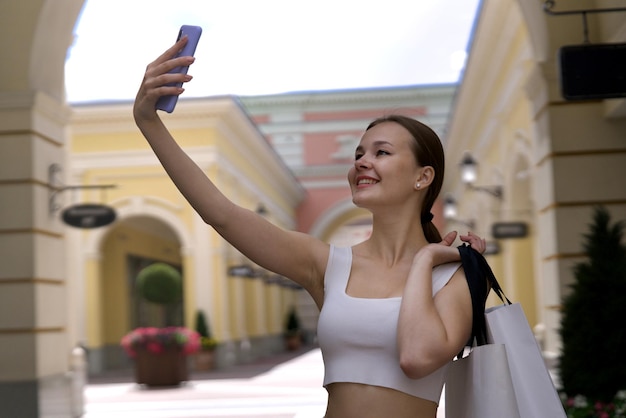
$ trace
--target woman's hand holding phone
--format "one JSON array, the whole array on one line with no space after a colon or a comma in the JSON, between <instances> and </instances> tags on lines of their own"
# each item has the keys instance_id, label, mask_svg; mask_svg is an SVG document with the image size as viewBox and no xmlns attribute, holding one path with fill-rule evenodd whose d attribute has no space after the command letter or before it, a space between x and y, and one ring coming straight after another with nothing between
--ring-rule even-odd
<instances>
[{"instance_id":1,"label":"woman's hand holding phone","mask_svg":"<svg viewBox=\"0 0 626 418\"><path fill-rule=\"evenodd\" d=\"M136 120L149 120L157 117L155 110L159 109L168 112L173 112L178 97L184 90L182 85L193 78L186 72L195 59L193 55L202 29L194 32L194 39L181 29L180 36L176 43L155 60L147 66L145 74L135 100L133 112ZM195 44L189 47L190 42Z\"/></svg>"},{"instance_id":2,"label":"woman's hand holding phone","mask_svg":"<svg viewBox=\"0 0 626 418\"><path fill-rule=\"evenodd\" d=\"M184 57L188 56L193 57L202 32L201 27L197 26L184 25L180 28L177 39L177 42L187 37L187 41L177 53L175 57ZM156 109L163 110L169 113L173 111L177 102L179 93L175 94L164 95L159 98L156 104ZM180 65L169 70L170 73L175 74L186 74L190 65ZM180 89L182 87L182 82L175 82L170 84Z\"/></svg>"}]
</instances>

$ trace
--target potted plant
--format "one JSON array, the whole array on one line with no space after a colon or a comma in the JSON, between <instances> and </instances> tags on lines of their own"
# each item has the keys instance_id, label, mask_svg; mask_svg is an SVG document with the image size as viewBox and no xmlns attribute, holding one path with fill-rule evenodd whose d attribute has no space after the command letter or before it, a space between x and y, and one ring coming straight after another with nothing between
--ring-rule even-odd
<instances>
[{"instance_id":1,"label":"potted plant","mask_svg":"<svg viewBox=\"0 0 626 418\"><path fill-rule=\"evenodd\" d=\"M287 350L294 351L300 348L302 344L302 340L300 320L294 306L289 311L286 319L285 328L285 338L286 346Z\"/></svg>"},{"instance_id":2,"label":"potted plant","mask_svg":"<svg viewBox=\"0 0 626 418\"><path fill-rule=\"evenodd\" d=\"M196 352L200 349L200 337L198 333L185 327L167 327L163 328L149 327L135 328L121 339L121 345L129 356L135 360L135 373L137 383L153 386L165 386L176 385L183 381L188 380L187 356Z\"/></svg>"},{"instance_id":3,"label":"potted plant","mask_svg":"<svg viewBox=\"0 0 626 418\"><path fill-rule=\"evenodd\" d=\"M130 357L134 358L135 370L135 376L137 383L153 386L164 386L177 385L184 381L188 380L187 356L198 351L200 344L200 338L197 332L184 327L168 325L166 306L180 302L182 295L182 278L180 272L170 265L163 263L154 263L140 271L136 279L137 291L145 300L163 306L163 327L139 327L127 334L121 339L121 344Z\"/></svg>"},{"instance_id":4,"label":"potted plant","mask_svg":"<svg viewBox=\"0 0 626 418\"><path fill-rule=\"evenodd\" d=\"M196 316L195 329L199 336L200 340L200 348L195 355L195 364L197 370L209 370L214 368L215 360L215 350L217 346L217 340L213 338L205 315L203 311L198 310Z\"/></svg>"}]
</instances>

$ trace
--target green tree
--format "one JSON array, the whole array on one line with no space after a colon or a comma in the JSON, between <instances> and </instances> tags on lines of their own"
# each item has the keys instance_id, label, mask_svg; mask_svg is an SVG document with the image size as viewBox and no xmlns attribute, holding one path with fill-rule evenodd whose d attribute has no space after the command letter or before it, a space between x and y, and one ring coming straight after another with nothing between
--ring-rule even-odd
<instances>
[{"instance_id":1,"label":"green tree","mask_svg":"<svg viewBox=\"0 0 626 418\"><path fill-rule=\"evenodd\" d=\"M584 235L585 239L583 246L588 259L574 266L575 281L571 287L571 291L564 299L560 331L563 347L559 362L560 375L563 387L568 396L583 395L592 400L610 401L620 389L626 389L626 361L622 358L626 345L626 328L623 323L626 318L626 248L622 243L624 225L622 221L610 226L610 215L605 208L600 207L595 209L589 233Z\"/></svg>"}]
</instances>

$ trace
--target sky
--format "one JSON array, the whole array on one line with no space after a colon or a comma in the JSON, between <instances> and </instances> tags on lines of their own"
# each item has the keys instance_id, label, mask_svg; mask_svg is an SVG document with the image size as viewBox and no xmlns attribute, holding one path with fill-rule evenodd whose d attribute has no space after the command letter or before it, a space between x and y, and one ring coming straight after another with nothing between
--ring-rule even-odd
<instances>
[{"instance_id":1,"label":"sky","mask_svg":"<svg viewBox=\"0 0 626 418\"><path fill-rule=\"evenodd\" d=\"M66 88L68 102L75 103L133 100L147 65L174 43L182 24L202 26L203 31L196 53L196 61L188 72L195 78L186 85L185 97L202 97L229 94L243 96L274 94L299 91L337 90L453 83L460 79L479 0L156 0L86 0L75 29L75 37L66 61Z\"/></svg>"}]
</instances>

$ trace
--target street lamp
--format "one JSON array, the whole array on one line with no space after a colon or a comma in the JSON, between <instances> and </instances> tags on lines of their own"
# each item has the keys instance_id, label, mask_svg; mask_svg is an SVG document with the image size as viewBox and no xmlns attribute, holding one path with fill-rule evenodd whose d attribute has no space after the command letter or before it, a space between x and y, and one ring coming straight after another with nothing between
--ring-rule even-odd
<instances>
[{"instance_id":1,"label":"street lamp","mask_svg":"<svg viewBox=\"0 0 626 418\"><path fill-rule=\"evenodd\" d=\"M466 152L463 157L460 164L461 172L461 181L473 190L486 192L499 199L503 200L503 191L502 186L498 185L488 186L475 186L474 183L477 178L477 170L478 164L469 152Z\"/></svg>"},{"instance_id":2,"label":"street lamp","mask_svg":"<svg viewBox=\"0 0 626 418\"><path fill-rule=\"evenodd\" d=\"M443 214L445 219L451 222L460 224L465 226L472 230L475 228L475 221L471 219L469 220L461 220L457 218L457 204L454 198L451 194L447 194L444 199Z\"/></svg>"}]
</instances>

